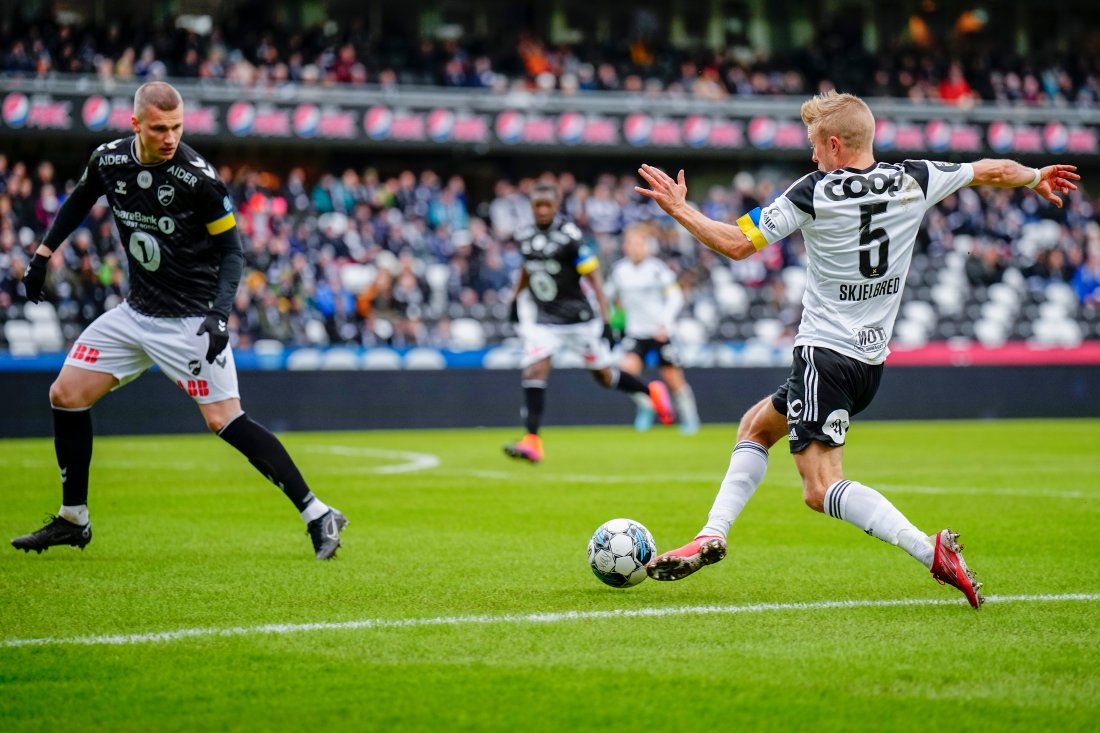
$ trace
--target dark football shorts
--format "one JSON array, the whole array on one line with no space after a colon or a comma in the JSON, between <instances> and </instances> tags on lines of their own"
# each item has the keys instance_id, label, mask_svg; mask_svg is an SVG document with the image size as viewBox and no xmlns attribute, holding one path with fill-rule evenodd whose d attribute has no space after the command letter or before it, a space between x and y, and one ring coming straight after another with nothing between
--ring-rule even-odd
<instances>
[{"instance_id":1,"label":"dark football shorts","mask_svg":"<svg viewBox=\"0 0 1100 733\"><path fill-rule=\"evenodd\" d=\"M652 353L656 354L657 365L661 367L681 367L679 355L675 346L669 341L662 342L652 338L639 339L628 337L621 342L626 352L636 354L646 365L648 355Z\"/></svg>"},{"instance_id":2,"label":"dark football shorts","mask_svg":"<svg viewBox=\"0 0 1100 733\"><path fill-rule=\"evenodd\" d=\"M787 415L790 452L799 453L815 440L832 447L843 446L850 423L850 419L870 405L881 383L883 364L871 365L822 347L812 346L796 346L790 375L772 397L772 403L776 410Z\"/></svg>"}]
</instances>

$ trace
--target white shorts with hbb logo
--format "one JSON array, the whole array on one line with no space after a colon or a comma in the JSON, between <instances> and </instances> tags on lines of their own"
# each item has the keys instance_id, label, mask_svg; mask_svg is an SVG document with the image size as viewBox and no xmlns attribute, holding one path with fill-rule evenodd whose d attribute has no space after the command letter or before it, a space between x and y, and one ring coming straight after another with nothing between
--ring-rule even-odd
<instances>
[{"instance_id":1,"label":"white shorts with hbb logo","mask_svg":"<svg viewBox=\"0 0 1100 733\"><path fill-rule=\"evenodd\" d=\"M152 317L137 312L125 302L101 315L82 332L68 354L65 364L88 370L112 374L119 382L118 388L134 380L155 364L186 393L199 403L211 403L239 397L236 369L231 348L227 346L210 365L206 360L209 336L195 334L203 320L201 316L179 317Z\"/></svg>"}]
</instances>

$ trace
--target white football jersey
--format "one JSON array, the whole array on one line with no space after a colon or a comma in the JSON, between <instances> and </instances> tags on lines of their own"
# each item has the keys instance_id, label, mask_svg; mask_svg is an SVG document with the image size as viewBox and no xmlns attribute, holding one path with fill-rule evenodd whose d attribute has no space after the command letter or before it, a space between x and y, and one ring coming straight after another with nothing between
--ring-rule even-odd
<instances>
[{"instance_id":1,"label":"white football jersey","mask_svg":"<svg viewBox=\"0 0 1100 733\"><path fill-rule=\"evenodd\" d=\"M807 285L803 300L803 316L794 344L825 347L872 365L885 361L918 231L926 210L973 180L973 165L909 159L900 164L877 163L863 171L850 168L810 173L794 183L766 209L755 209L739 219L737 224L759 249L802 229L808 260Z\"/></svg>"},{"instance_id":2,"label":"white football jersey","mask_svg":"<svg viewBox=\"0 0 1100 733\"><path fill-rule=\"evenodd\" d=\"M683 304L683 297L679 290L675 274L666 264L654 257L648 257L636 265L626 257L614 265L608 278L609 297L618 299L626 315L625 335L639 339L653 338L663 325L670 336L676 316Z\"/></svg>"}]
</instances>

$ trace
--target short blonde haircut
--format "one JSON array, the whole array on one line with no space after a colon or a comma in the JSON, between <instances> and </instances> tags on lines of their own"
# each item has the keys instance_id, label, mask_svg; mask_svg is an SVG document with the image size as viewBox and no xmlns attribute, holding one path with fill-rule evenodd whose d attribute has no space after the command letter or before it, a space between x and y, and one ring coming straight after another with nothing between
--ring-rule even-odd
<instances>
[{"instance_id":1,"label":"short blonde haircut","mask_svg":"<svg viewBox=\"0 0 1100 733\"><path fill-rule=\"evenodd\" d=\"M143 85L137 90L134 100L134 116L141 118L146 109L153 106L163 111L172 111L180 107L183 103L182 97L174 87L164 82L150 82Z\"/></svg>"},{"instance_id":2,"label":"short blonde haircut","mask_svg":"<svg viewBox=\"0 0 1100 733\"><path fill-rule=\"evenodd\" d=\"M833 136L838 137L847 148L863 151L872 149L875 130L875 119L868 105L859 97L845 93L838 93L834 90L830 90L803 103L800 110L801 117L806 126L811 139L822 142Z\"/></svg>"}]
</instances>

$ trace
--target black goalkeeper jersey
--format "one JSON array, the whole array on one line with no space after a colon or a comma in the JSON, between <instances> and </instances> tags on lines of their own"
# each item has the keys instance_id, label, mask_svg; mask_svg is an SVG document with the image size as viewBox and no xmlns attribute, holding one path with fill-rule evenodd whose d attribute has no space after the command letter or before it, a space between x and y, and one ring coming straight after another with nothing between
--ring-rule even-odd
<instances>
[{"instance_id":1,"label":"black goalkeeper jersey","mask_svg":"<svg viewBox=\"0 0 1100 733\"><path fill-rule=\"evenodd\" d=\"M204 315L209 311L215 296L222 254L210 237L235 227L233 207L225 186L212 166L189 146L181 143L172 159L153 165L144 165L138 162L135 137L131 136L103 144L94 151L78 185L94 195L105 195L110 205L129 263L130 288L126 300L136 310L146 315L169 317Z\"/></svg>"},{"instance_id":2,"label":"black goalkeeper jersey","mask_svg":"<svg viewBox=\"0 0 1100 733\"><path fill-rule=\"evenodd\" d=\"M545 229L535 226L526 227L516 232L514 237L524 258L523 266L528 276L528 287L537 305L537 322L549 324L569 324L592 320L595 315L591 304L581 285L581 277L598 268L599 264L597 257L583 241L582 233L575 224L565 221L559 216Z\"/></svg>"}]
</instances>

